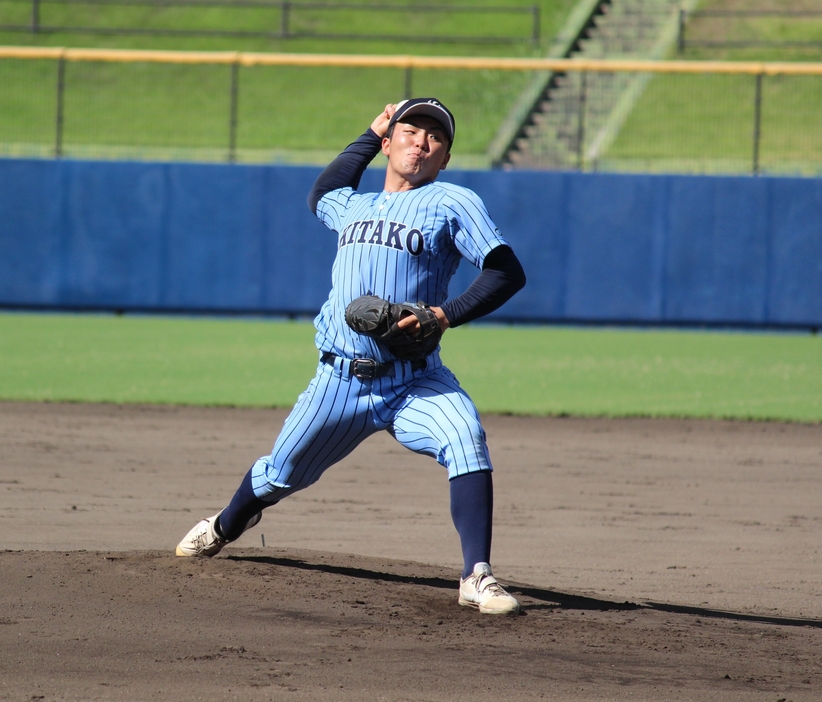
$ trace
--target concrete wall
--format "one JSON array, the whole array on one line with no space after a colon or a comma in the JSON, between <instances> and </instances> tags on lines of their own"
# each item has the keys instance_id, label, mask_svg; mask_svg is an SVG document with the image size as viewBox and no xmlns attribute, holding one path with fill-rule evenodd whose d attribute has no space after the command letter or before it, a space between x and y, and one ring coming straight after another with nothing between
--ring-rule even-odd
<instances>
[{"instance_id":1,"label":"concrete wall","mask_svg":"<svg viewBox=\"0 0 822 702\"><path fill-rule=\"evenodd\" d=\"M0 306L26 308L314 314L327 296L337 238L316 221L304 201L319 169L306 167L99 162L0 159ZM668 176L528 172L446 171L442 178L477 190L524 264L529 285L494 316L521 321L822 326L822 179ZM477 271L463 263L451 288L454 295L468 285ZM369 169L361 187L381 190L382 172Z\"/></svg>"}]
</instances>

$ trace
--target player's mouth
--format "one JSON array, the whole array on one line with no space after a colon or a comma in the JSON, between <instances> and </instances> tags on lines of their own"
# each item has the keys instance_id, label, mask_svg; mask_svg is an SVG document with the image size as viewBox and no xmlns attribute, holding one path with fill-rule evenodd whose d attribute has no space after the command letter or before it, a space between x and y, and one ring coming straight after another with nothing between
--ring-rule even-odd
<instances>
[{"instance_id":1,"label":"player's mouth","mask_svg":"<svg viewBox=\"0 0 822 702\"><path fill-rule=\"evenodd\" d=\"M406 154L406 160L410 163L415 163L417 164L425 162L427 158L426 154L420 151L411 151Z\"/></svg>"}]
</instances>

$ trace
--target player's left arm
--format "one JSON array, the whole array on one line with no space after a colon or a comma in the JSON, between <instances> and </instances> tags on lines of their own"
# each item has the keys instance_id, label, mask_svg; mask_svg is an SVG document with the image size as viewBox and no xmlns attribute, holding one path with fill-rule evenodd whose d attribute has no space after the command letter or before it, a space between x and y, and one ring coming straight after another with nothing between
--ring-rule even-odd
<instances>
[{"instance_id":1,"label":"player's left arm","mask_svg":"<svg viewBox=\"0 0 822 702\"><path fill-rule=\"evenodd\" d=\"M450 225L454 244L463 256L481 269L480 274L462 294L443 303L442 308L450 327L456 327L484 316L498 309L523 288L526 282L525 272L518 258L489 215L482 199L474 192L468 189L451 186L452 196L447 202L447 207L450 211Z\"/></svg>"},{"instance_id":2,"label":"player's left arm","mask_svg":"<svg viewBox=\"0 0 822 702\"><path fill-rule=\"evenodd\" d=\"M492 250L484 259L481 273L462 294L445 302L441 307L431 307L440 324L441 331L464 324L484 316L496 310L523 288L526 282L525 272L511 247L507 245L500 245ZM419 326L415 317L409 316L400 321L398 327L413 333Z\"/></svg>"},{"instance_id":3,"label":"player's left arm","mask_svg":"<svg viewBox=\"0 0 822 702\"><path fill-rule=\"evenodd\" d=\"M450 327L456 327L491 313L503 305L525 286L526 280L524 269L511 247L507 245L500 245L490 251L483 260L482 271L472 283L462 294L445 302L441 307Z\"/></svg>"}]
</instances>

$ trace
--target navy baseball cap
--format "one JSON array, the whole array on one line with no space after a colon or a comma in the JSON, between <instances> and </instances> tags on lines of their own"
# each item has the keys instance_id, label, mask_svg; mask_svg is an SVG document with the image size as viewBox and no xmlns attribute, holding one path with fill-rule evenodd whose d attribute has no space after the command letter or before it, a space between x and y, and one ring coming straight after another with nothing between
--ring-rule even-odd
<instances>
[{"instance_id":1,"label":"navy baseball cap","mask_svg":"<svg viewBox=\"0 0 822 702\"><path fill-rule=\"evenodd\" d=\"M434 98L415 98L398 103L396 110L389 123L389 129L398 121L413 115L424 115L435 119L441 124L445 131L450 143L454 142L455 128L455 122L452 113L440 102Z\"/></svg>"}]
</instances>

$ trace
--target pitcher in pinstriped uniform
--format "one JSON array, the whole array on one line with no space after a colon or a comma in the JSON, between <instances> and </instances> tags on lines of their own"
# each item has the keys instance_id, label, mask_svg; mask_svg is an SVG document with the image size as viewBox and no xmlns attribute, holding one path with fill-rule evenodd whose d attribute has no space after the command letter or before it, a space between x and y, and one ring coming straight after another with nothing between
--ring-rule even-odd
<instances>
[{"instance_id":1,"label":"pitcher in pinstriped uniform","mask_svg":"<svg viewBox=\"0 0 822 702\"><path fill-rule=\"evenodd\" d=\"M459 604L478 608L483 613L516 614L520 604L494 578L490 565L493 506L492 465L478 411L449 369L442 364L438 348L421 361L398 361L381 342L351 330L344 320L345 306L360 295L373 295L392 301L423 301L432 307L443 331L483 316L500 307L526 284L524 272L512 249L490 218L481 199L472 190L435 180L448 163L456 129L453 115L438 99L419 98L385 106L367 131L343 151L319 176L308 198L309 207L326 226L336 233L337 254L332 271L332 289L315 322L319 359L317 373L290 413L270 455L262 457L251 467L228 506L218 514L199 522L176 547L178 556L211 556L260 521L262 511L318 480L326 469L346 457L369 435L384 429L408 449L434 458L448 471L453 521L460 537L464 566L460 582ZM383 192L361 193L356 190L367 166L380 152L388 158ZM448 284L463 258L481 270L466 292L449 299ZM402 320L411 332L418 323L414 316Z\"/></svg>"}]
</instances>

